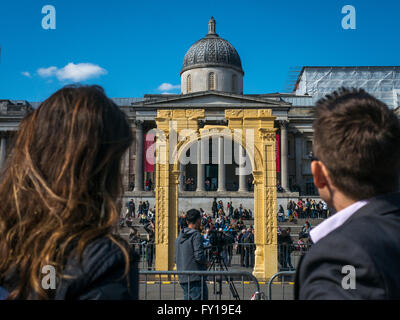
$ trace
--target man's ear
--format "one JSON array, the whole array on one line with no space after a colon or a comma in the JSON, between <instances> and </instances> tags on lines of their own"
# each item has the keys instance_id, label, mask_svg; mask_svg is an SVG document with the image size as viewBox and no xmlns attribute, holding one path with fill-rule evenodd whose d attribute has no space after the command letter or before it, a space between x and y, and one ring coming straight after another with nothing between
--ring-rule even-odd
<instances>
[{"instance_id":1,"label":"man's ear","mask_svg":"<svg viewBox=\"0 0 400 320\"><path fill-rule=\"evenodd\" d=\"M323 163L319 161L312 161L311 164L311 171L313 175L314 185L319 189L321 189L325 187L328 183L327 171Z\"/></svg>"}]
</instances>

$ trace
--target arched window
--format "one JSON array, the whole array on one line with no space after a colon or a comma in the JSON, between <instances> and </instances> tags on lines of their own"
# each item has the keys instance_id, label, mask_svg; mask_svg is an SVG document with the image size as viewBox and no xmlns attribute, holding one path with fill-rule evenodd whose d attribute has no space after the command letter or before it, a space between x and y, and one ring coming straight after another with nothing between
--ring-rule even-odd
<instances>
[{"instance_id":1,"label":"arched window","mask_svg":"<svg viewBox=\"0 0 400 320\"><path fill-rule=\"evenodd\" d=\"M211 90L215 90L215 74L214 72L210 72L208 78L208 89Z\"/></svg>"},{"instance_id":2,"label":"arched window","mask_svg":"<svg viewBox=\"0 0 400 320\"><path fill-rule=\"evenodd\" d=\"M192 91L192 79L190 73L187 77L187 85L186 83L187 87L187 93L191 93Z\"/></svg>"},{"instance_id":3,"label":"arched window","mask_svg":"<svg viewBox=\"0 0 400 320\"><path fill-rule=\"evenodd\" d=\"M236 92L237 88L236 84L237 80L237 78L235 74L233 74L232 77L232 92Z\"/></svg>"}]
</instances>

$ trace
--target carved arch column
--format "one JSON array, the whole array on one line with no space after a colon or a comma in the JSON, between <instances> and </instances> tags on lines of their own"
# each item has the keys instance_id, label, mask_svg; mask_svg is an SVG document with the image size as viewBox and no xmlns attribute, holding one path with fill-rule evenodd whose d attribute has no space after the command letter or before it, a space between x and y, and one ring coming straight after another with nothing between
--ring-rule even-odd
<instances>
[{"instance_id":1,"label":"carved arch column","mask_svg":"<svg viewBox=\"0 0 400 320\"><path fill-rule=\"evenodd\" d=\"M185 130L192 131L197 133L199 129L198 124L198 118L204 118L204 109L194 109L178 110L158 110L155 120L157 125L156 146L156 168L155 191L156 202L155 241L156 251L155 270L174 270L174 243L177 236L178 224L178 189L180 172L178 158L178 148L183 144L178 139L179 134Z\"/></svg>"},{"instance_id":2,"label":"carved arch column","mask_svg":"<svg viewBox=\"0 0 400 320\"><path fill-rule=\"evenodd\" d=\"M274 126L274 117L271 109L233 109L225 111L225 117L228 121L228 127L233 130L240 129L243 131L243 140L242 145L253 159L254 195L254 222L256 251L255 254L255 263L253 274L260 280L267 280L278 271L277 242L277 222L276 215L277 209L276 186L275 133L277 129ZM253 150L249 150L251 146L248 141L252 132Z\"/></svg>"}]
</instances>

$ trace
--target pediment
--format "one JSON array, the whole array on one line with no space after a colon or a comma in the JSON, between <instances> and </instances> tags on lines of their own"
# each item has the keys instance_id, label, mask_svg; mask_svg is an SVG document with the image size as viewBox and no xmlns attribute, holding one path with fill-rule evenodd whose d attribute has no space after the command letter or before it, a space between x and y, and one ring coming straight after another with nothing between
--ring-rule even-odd
<instances>
[{"instance_id":1,"label":"pediment","mask_svg":"<svg viewBox=\"0 0 400 320\"><path fill-rule=\"evenodd\" d=\"M195 93L176 96L176 95L169 97L168 96L157 99L153 99L148 101L143 101L134 105L153 106L203 106L205 105L210 106L214 105L217 106L241 106L239 105L248 106L279 107L288 107L291 105L283 101L273 99L253 97L246 96L221 92L212 92L208 91L206 92Z\"/></svg>"}]
</instances>

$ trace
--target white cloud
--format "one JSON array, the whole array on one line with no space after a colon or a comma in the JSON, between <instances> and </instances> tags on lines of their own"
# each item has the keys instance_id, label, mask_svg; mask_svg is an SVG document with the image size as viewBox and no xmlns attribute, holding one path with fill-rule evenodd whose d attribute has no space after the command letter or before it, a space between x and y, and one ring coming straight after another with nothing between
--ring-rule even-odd
<instances>
[{"instance_id":1,"label":"white cloud","mask_svg":"<svg viewBox=\"0 0 400 320\"><path fill-rule=\"evenodd\" d=\"M99 66L89 63L80 63L76 64L70 63L63 68L57 71L56 75L59 80L71 80L76 82L81 81L88 80L86 79L98 77L107 73L107 71Z\"/></svg>"},{"instance_id":2,"label":"white cloud","mask_svg":"<svg viewBox=\"0 0 400 320\"><path fill-rule=\"evenodd\" d=\"M58 69L57 67L53 66L46 68L38 68L37 73L42 77L47 77L56 76L58 80L62 81L66 80L70 80L76 82L87 80L93 78L98 77L107 73L107 71L99 66L91 63L80 63L76 64L72 62L62 68Z\"/></svg>"},{"instance_id":3,"label":"white cloud","mask_svg":"<svg viewBox=\"0 0 400 320\"><path fill-rule=\"evenodd\" d=\"M26 77L31 78L32 77L30 73L31 72L26 72L28 71L24 72L21 72L22 75Z\"/></svg>"},{"instance_id":4,"label":"white cloud","mask_svg":"<svg viewBox=\"0 0 400 320\"><path fill-rule=\"evenodd\" d=\"M42 77L49 77L55 75L58 69L57 67L53 66L46 68L39 68L37 71L38 74Z\"/></svg>"},{"instance_id":5,"label":"white cloud","mask_svg":"<svg viewBox=\"0 0 400 320\"><path fill-rule=\"evenodd\" d=\"M179 85L175 85L168 83L162 83L157 89L161 91L164 91L164 93L170 91L178 89L180 89L180 85L178 84Z\"/></svg>"}]
</instances>

